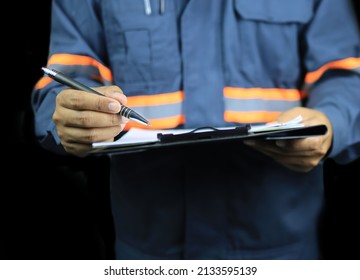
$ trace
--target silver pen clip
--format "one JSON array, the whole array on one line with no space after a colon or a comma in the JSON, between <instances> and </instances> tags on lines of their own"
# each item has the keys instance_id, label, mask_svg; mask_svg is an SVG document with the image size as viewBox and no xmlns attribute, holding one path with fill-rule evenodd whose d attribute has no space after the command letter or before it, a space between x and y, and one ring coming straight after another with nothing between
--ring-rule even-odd
<instances>
[{"instance_id":1,"label":"silver pen clip","mask_svg":"<svg viewBox=\"0 0 360 280\"><path fill-rule=\"evenodd\" d=\"M144 0L144 4L145 12L146 15L150 15L152 14L152 10L150 0Z\"/></svg>"}]
</instances>

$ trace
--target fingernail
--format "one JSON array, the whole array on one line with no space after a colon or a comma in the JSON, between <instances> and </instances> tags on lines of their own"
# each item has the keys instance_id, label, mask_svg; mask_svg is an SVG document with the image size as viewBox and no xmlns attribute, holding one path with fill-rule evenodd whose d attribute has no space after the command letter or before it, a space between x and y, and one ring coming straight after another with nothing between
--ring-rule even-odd
<instances>
[{"instance_id":1,"label":"fingernail","mask_svg":"<svg viewBox=\"0 0 360 280\"><path fill-rule=\"evenodd\" d=\"M118 112L120 109L120 104L116 102L112 102L108 104L108 109L113 112Z\"/></svg>"}]
</instances>

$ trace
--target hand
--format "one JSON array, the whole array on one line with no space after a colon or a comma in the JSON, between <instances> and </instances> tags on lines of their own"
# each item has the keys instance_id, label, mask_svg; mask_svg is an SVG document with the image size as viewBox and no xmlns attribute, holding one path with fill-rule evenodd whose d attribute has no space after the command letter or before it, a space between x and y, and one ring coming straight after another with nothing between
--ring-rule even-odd
<instances>
[{"instance_id":1,"label":"hand","mask_svg":"<svg viewBox=\"0 0 360 280\"><path fill-rule=\"evenodd\" d=\"M69 153L76 155L83 158L91 149L91 144L94 142L111 141L123 130L128 119L118 114L121 108L121 104L126 104L126 96L122 93L121 89L115 86L108 86L95 89L106 96L95 95L91 93L70 89L66 89L59 93L56 99L56 107L52 118L56 126L57 131L64 149Z\"/></svg>"},{"instance_id":2,"label":"hand","mask_svg":"<svg viewBox=\"0 0 360 280\"><path fill-rule=\"evenodd\" d=\"M322 112L307 108L297 107L281 114L275 121L284 122L291 120L300 114L303 118L304 125L311 125L324 124L327 126L328 130L326 134L322 136L310 137L302 139L280 140L268 141L270 140L245 140L244 143L252 147L262 153L272 158L284 166L294 171L303 172L308 172L318 165L321 160L325 157L331 147L332 141L332 127L329 120Z\"/></svg>"}]
</instances>

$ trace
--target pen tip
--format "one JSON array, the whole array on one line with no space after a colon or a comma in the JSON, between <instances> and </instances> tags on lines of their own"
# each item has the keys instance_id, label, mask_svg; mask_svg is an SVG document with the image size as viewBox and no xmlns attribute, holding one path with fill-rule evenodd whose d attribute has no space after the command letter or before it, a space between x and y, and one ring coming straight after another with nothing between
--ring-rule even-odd
<instances>
[{"instance_id":1,"label":"pen tip","mask_svg":"<svg viewBox=\"0 0 360 280\"><path fill-rule=\"evenodd\" d=\"M51 77L57 76L55 75L57 74L56 70L45 68L47 67L42 67L41 69L43 70L45 74Z\"/></svg>"},{"instance_id":2,"label":"pen tip","mask_svg":"<svg viewBox=\"0 0 360 280\"><path fill-rule=\"evenodd\" d=\"M42 69L42 70L45 74L49 74L50 73L50 69L49 69L45 67L40 68Z\"/></svg>"}]
</instances>

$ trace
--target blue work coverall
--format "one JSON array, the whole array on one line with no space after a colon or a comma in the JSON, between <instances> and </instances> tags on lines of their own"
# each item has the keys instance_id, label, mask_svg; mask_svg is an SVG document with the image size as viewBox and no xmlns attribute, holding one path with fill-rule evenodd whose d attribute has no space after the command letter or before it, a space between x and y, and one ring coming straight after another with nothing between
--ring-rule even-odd
<instances>
[{"instance_id":1,"label":"blue work coverall","mask_svg":"<svg viewBox=\"0 0 360 280\"><path fill-rule=\"evenodd\" d=\"M114 84L118 85L128 97L128 105L150 120L154 128L194 128L206 126L222 127L243 123L264 123L274 120L280 113L297 106L304 106L324 112L333 125L333 144L327 157L346 164L359 156L360 122L359 33L350 1L328 0L146 0L54 0L52 6L52 24L48 67L57 69L92 87ZM110 183L112 210L116 233L116 257L122 259L321 259L319 235L324 206L323 164L306 173L294 172L239 142L218 144L214 143L183 147L158 149L129 154L109 155L111 163ZM52 118L56 95L65 87L44 76L35 86L33 96L36 134L43 147L57 153L64 153Z\"/></svg>"}]
</instances>

